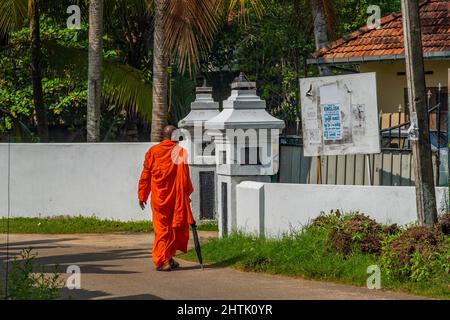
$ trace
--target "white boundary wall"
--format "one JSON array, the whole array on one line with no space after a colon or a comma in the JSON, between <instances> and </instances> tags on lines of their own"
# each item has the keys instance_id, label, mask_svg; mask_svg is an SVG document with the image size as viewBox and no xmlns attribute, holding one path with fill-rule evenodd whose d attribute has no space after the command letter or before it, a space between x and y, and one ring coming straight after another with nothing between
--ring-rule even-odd
<instances>
[{"instance_id":1,"label":"white boundary wall","mask_svg":"<svg viewBox=\"0 0 450 320\"><path fill-rule=\"evenodd\" d=\"M147 220L151 218L150 208L142 212L138 205L137 192L138 181L142 167L145 153L153 143L116 143L74 144L11 144L11 217L42 217L63 215L76 216L95 216L102 219L111 219L127 221L132 220ZM0 216L7 216L7 202L8 144L2 143L0 147Z\"/></svg>"},{"instance_id":2,"label":"white boundary wall","mask_svg":"<svg viewBox=\"0 0 450 320\"><path fill-rule=\"evenodd\" d=\"M362 186L309 185L295 184L278 184L244 181L237 186L237 229L250 233L264 235L270 237L275 237L290 231L297 230L319 215L321 211L328 213L332 210L338 209L344 212L359 212L364 213L382 223L396 223L400 225L410 224L416 221L415 187ZM440 214L448 211L448 188L436 188L438 208Z\"/></svg>"},{"instance_id":3,"label":"white boundary wall","mask_svg":"<svg viewBox=\"0 0 450 320\"><path fill-rule=\"evenodd\" d=\"M64 215L75 216L95 216L102 219L113 219L126 221L151 219L151 213L149 207L143 213L137 203L137 186L145 154L153 143L103 143L87 144L11 144L11 217L43 217ZM380 222L404 224L414 222L416 209L414 187L385 187L279 184L252 182L243 182L237 186L237 228L251 232L262 233L272 236L297 228L314 218L322 211L340 209L344 211L360 211L369 214ZM8 144L0 143L0 217L7 215ZM440 211L448 209L448 188L437 188L438 204Z\"/></svg>"}]
</instances>

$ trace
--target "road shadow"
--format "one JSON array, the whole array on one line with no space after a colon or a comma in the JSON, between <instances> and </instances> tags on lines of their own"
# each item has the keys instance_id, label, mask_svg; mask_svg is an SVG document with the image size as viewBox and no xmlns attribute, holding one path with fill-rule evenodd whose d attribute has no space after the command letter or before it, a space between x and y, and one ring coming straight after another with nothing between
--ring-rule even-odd
<instances>
[{"instance_id":1,"label":"road shadow","mask_svg":"<svg viewBox=\"0 0 450 320\"><path fill-rule=\"evenodd\" d=\"M106 297L111 295L112 294L102 291L78 289L70 290L69 289L65 287L59 290L59 298L56 300L88 300L96 298Z\"/></svg>"},{"instance_id":2,"label":"road shadow","mask_svg":"<svg viewBox=\"0 0 450 320\"><path fill-rule=\"evenodd\" d=\"M149 294L141 294L125 296L115 297L111 297L110 293L104 291L94 290L90 290L78 289L70 290L66 287L59 290L59 298L56 300L90 300L94 299L103 300L164 300L160 297L155 295Z\"/></svg>"},{"instance_id":3,"label":"road shadow","mask_svg":"<svg viewBox=\"0 0 450 320\"><path fill-rule=\"evenodd\" d=\"M64 238L60 239L45 239L41 240L21 241L9 242L9 245L5 242L0 243L0 261L6 259L7 248L9 251L9 258L19 255L22 250L26 250L32 248L33 250L48 249L65 248L69 248L69 245L60 245L62 244L55 245L55 243L77 240L76 238Z\"/></svg>"},{"instance_id":4,"label":"road shadow","mask_svg":"<svg viewBox=\"0 0 450 320\"><path fill-rule=\"evenodd\" d=\"M138 295L133 295L127 296L115 297L103 299L101 300L165 300L160 297L154 295L148 294L142 294Z\"/></svg>"},{"instance_id":5,"label":"road shadow","mask_svg":"<svg viewBox=\"0 0 450 320\"><path fill-rule=\"evenodd\" d=\"M111 250L106 250L94 252L82 252L70 254L66 254L38 257L35 260L36 264L44 266L57 265L62 268L66 268L71 265L79 265L83 273L99 273L120 274L135 273L137 272L118 270L105 270L104 267L112 268L117 265L111 264L102 264L101 262L146 258L150 258L149 250L139 249L115 249Z\"/></svg>"},{"instance_id":6,"label":"road shadow","mask_svg":"<svg viewBox=\"0 0 450 320\"><path fill-rule=\"evenodd\" d=\"M116 261L134 259L151 259L151 249L134 249L130 248L120 249L112 249L97 251L92 251L97 248L86 248L82 246L59 245L58 243L67 241L76 240L76 238L64 238L62 239L45 239L33 241L25 241L11 242L9 245L9 253L8 255L10 263L16 258L20 260L20 254L22 250L32 249L31 253L33 256L34 271L39 272L55 272L55 265L57 273L65 273L68 266L75 265L80 267L82 273L105 274L130 274L139 272L117 269L113 269L116 267L122 267L111 262ZM0 246L0 271L4 273L5 269L7 255L6 244L2 243ZM42 256L39 251L44 253Z\"/></svg>"},{"instance_id":7,"label":"road shadow","mask_svg":"<svg viewBox=\"0 0 450 320\"><path fill-rule=\"evenodd\" d=\"M235 256L215 263L209 264L205 264L203 265L204 269L222 269L230 266L243 259L243 255L237 255ZM193 270L197 269L201 270L201 268L199 264L191 266L183 266L181 263L181 266L173 271L182 271ZM180 257L181 260L184 257Z\"/></svg>"}]
</instances>

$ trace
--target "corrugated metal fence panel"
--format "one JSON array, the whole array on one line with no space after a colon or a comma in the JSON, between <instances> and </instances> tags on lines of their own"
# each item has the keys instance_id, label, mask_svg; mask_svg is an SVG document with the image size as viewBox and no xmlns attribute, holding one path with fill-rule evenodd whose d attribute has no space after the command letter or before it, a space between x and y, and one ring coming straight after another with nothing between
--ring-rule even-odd
<instances>
[{"instance_id":1,"label":"corrugated metal fence panel","mask_svg":"<svg viewBox=\"0 0 450 320\"><path fill-rule=\"evenodd\" d=\"M279 173L280 175L280 182L289 183L302 183L304 184L309 183L309 176L312 158L303 156L303 151L302 147L286 145L287 146L281 146L280 159L280 168L282 168Z\"/></svg>"},{"instance_id":2,"label":"corrugated metal fence panel","mask_svg":"<svg viewBox=\"0 0 450 320\"><path fill-rule=\"evenodd\" d=\"M350 185L370 185L399 186L409 186L414 185L414 174L412 168L412 160L411 153L407 151L389 150L384 150L381 154L367 155L325 156L321 158L321 184L327 184ZM316 184L318 173L318 162L316 157L303 157L303 146L287 145L281 145L280 162L279 182L286 183Z\"/></svg>"}]
</instances>

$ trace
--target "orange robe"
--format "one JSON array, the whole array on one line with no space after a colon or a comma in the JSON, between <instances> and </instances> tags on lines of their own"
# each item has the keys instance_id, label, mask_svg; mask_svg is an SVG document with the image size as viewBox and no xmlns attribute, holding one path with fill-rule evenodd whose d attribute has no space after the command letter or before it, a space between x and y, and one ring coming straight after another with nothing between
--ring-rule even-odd
<instances>
[{"instance_id":1,"label":"orange robe","mask_svg":"<svg viewBox=\"0 0 450 320\"><path fill-rule=\"evenodd\" d=\"M189 174L189 168L187 162L187 155L186 151L171 140L167 139L149 149L145 156L144 165L139 182L138 195L140 201L146 202L151 192L152 221L155 238L152 250L152 257L156 267L161 266L175 255L177 249L186 253L189 236L189 225L194 223L190 203L189 197L193 190Z\"/></svg>"}]
</instances>

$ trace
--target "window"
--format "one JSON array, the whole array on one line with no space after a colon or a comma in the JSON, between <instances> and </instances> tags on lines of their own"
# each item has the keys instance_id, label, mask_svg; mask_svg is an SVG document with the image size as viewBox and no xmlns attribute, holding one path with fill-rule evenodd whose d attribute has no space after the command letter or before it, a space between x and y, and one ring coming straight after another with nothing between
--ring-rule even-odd
<instances>
[{"instance_id":1,"label":"window","mask_svg":"<svg viewBox=\"0 0 450 320\"><path fill-rule=\"evenodd\" d=\"M260 155L261 149L260 147L246 147L242 150L245 152L241 152L241 165L261 165Z\"/></svg>"}]
</instances>

